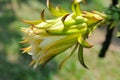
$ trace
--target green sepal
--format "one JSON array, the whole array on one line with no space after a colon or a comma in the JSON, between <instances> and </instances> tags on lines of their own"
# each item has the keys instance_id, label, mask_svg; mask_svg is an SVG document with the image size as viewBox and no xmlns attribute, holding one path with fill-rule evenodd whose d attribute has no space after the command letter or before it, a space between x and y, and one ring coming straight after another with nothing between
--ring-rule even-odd
<instances>
[{"instance_id":1,"label":"green sepal","mask_svg":"<svg viewBox=\"0 0 120 80\"><path fill-rule=\"evenodd\" d=\"M72 18L73 14L68 14L64 15L61 19L61 20L65 27L66 26L67 27L68 25L68 27L74 24L75 24L75 20Z\"/></svg>"},{"instance_id":2,"label":"green sepal","mask_svg":"<svg viewBox=\"0 0 120 80\"><path fill-rule=\"evenodd\" d=\"M81 15L82 14L79 3L81 2L81 0L79 1L75 0L72 4L71 7L73 12L77 14L77 15Z\"/></svg>"},{"instance_id":3,"label":"green sepal","mask_svg":"<svg viewBox=\"0 0 120 80\"><path fill-rule=\"evenodd\" d=\"M103 13L96 11L92 11L92 13L97 14L104 18L107 18L107 15Z\"/></svg>"},{"instance_id":4,"label":"green sepal","mask_svg":"<svg viewBox=\"0 0 120 80\"><path fill-rule=\"evenodd\" d=\"M45 22L44 13L45 10L43 9L41 13L41 20Z\"/></svg>"},{"instance_id":5,"label":"green sepal","mask_svg":"<svg viewBox=\"0 0 120 80\"><path fill-rule=\"evenodd\" d=\"M54 16L59 17L60 17L66 14L66 12L61 12L61 9L63 11L60 7L58 10L53 7L50 3L49 0L47 0L47 6L49 10Z\"/></svg>"},{"instance_id":6,"label":"green sepal","mask_svg":"<svg viewBox=\"0 0 120 80\"><path fill-rule=\"evenodd\" d=\"M88 68L85 63L83 57L83 46L81 45L79 45L78 52L78 58L81 65L87 69L88 69Z\"/></svg>"},{"instance_id":7,"label":"green sepal","mask_svg":"<svg viewBox=\"0 0 120 80\"><path fill-rule=\"evenodd\" d=\"M21 21L28 24L35 25L39 24L40 23L44 21L40 20L32 21L24 20L20 19L20 21Z\"/></svg>"},{"instance_id":8,"label":"green sepal","mask_svg":"<svg viewBox=\"0 0 120 80\"><path fill-rule=\"evenodd\" d=\"M67 14L69 13L60 7L62 6L58 6L57 5L56 10L62 13L63 14Z\"/></svg>"},{"instance_id":9,"label":"green sepal","mask_svg":"<svg viewBox=\"0 0 120 80\"><path fill-rule=\"evenodd\" d=\"M91 45L86 41L85 41L81 35L78 37L78 41L83 47L87 48L91 48L93 46Z\"/></svg>"}]
</instances>

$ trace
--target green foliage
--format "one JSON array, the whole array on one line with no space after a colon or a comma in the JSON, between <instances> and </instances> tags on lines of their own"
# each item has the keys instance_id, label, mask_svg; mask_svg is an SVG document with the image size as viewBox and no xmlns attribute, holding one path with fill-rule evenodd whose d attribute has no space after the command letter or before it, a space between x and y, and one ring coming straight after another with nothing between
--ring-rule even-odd
<instances>
[{"instance_id":1,"label":"green foliage","mask_svg":"<svg viewBox=\"0 0 120 80\"><path fill-rule=\"evenodd\" d=\"M111 24L110 26L110 30L111 29L115 27L119 27L120 23L119 25L120 19L120 8L119 3L118 5L112 6L105 11L106 15L107 13L107 18L106 22L107 24Z\"/></svg>"}]
</instances>

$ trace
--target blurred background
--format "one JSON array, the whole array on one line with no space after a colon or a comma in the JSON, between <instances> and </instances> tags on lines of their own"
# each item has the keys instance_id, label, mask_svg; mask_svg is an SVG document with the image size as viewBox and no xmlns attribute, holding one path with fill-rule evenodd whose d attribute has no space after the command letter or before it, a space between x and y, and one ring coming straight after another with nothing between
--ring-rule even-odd
<instances>
[{"instance_id":1,"label":"blurred background","mask_svg":"<svg viewBox=\"0 0 120 80\"><path fill-rule=\"evenodd\" d=\"M22 34L20 31L21 27L26 27L30 26L21 22L20 19L31 20L39 20L40 18L40 13L44 8L45 10L45 18L48 19L54 18L47 9L46 6L46 0L0 0L0 80L120 80L120 68L119 70L120 64L120 40L114 37L109 49L105 58L101 59L97 57L101 48L101 45L105 38L105 27L101 27L95 31L88 41L94 45L91 49L84 49L84 55L85 61L88 66L91 69L87 70L80 65L76 53L64 64L61 70L58 70L58 66L61 61L61 58L67 55L70 51L70 49L56 57L43 68L42 69L40 65L38 68L34 69L33 68L28 66L31 60L31 56L27 54L22 54L21 49L24 46L18 43L22 40ZM85 4L81 4L82 11L83 10L92 11L90 10L104 11L111 4L110 0L85 0L88 2ZM71 8L70 6L72 1L73 0L50 0L51 3L55 6L60 5L66 10L70 12Z\"/></svg>"}]
</instances>

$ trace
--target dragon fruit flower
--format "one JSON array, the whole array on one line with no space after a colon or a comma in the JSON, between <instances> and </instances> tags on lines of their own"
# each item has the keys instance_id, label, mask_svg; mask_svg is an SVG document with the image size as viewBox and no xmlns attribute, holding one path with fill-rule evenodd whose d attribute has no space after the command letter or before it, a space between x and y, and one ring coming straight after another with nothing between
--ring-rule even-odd
<instances>
[{"instance_id":1,"label":"dragon fruit flower","mask_svg":"<svg viewBox=\"0 0 120 80\"><path fill-rule=\"evenodd\" d=\"M78 49L78 58L82 66L83 66L86 68L88 68L84 62L83 55L83 47L88 48L92 47L86 40L92 33L104 20L105 16L103 16L104 14L94 11L93 12L81 11L79 3L85 0L74 0L72 4L72 13L68 13L68 12L64 10L59 6L55 8L53 7L49 1L50 0L47 0L47 6L49 10L56 18L54 19L46 20L44 17L44 9L41 13L41 20L35 21L31 21L21 20L24 22L31 25L30 27L26 28L22 28L22 32L24 33L24 40L20 43L24 43L24 44L28 43L30 46L26 48L23 48L23 53L27 53L32 56L33 61L29 64L34 66L35 69L38 65L43 65L47 63L56 56L61 53L65 51L73 46L74 47L72 51L61 63L59 67L60 69L62 65L72 54L73 54L76 49Z\"/></svg>"}]
</instances>

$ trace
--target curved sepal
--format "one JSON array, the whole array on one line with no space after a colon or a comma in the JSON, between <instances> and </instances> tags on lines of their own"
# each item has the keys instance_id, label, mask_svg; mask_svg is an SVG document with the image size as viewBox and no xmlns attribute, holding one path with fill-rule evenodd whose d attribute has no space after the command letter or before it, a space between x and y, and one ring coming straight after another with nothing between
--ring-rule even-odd
<instances>
[{"instance_id":1,"label":"curved sepal","mask_svg":"<svg viewBox=\"0 0 120 80\"><path fill-rule=\"evenodd\" d=\"M88 69L88 68L85 63L83 57L83 48L80 44L78 50L78 58L81 65L87 69Z\"/></svg>"},{"instance_id":2,"label":"curved sepal","mask_svg":"<svg viewBox=\"0 0 120 80\"><path fill-rule=\"evenodd\" d=\"M86 41L83 39L81 35L78 37L78 41L83 47L88 48L92 47L92 45L91 45Z\"/></svg>"},{"instance_id":3,"label":"curved sepal","mask_svg":"<svg viewBox=\"0 0 120 80\"><path fill-rule=\"evenodd\" d=\"M18 42L22 44L24 43L27 43L28 41L26 38L25 40Z\"/></svg>"},{"instance_id":4,"label":"curved sepal","mask_svg":"<svg viewBox=\"0 0 120 80\"><path fill-rule=\"evenodd\" d=\"M107 15L97 11L92 11L92 13L97 14L103 17L104 18L108 17L107 16Z\"/></svg>"},{"instance_id":5,"label":"curved sepal","mask_svg":"<svg viewBox=\"0 0 120 80\"><path fill-rule=\"evenodd\" d=\"M21 53L25 53L30 51L32 47L33 46L30 46L28 47L20 49L24 51Z\"/></svg>"},{"instance_id":6,"label":"curved sepal","mask_svg":"<svg viewBox=\"0 0 120 80\"><path fill-rule=\"evenodd\" d=\"M74 1L71 6L73 12L77 14L77 15L81 15L82 14L79 3L83 0L74 0Z\"/></svg>"},{"instance_id":7,"label":"curved sepal","mask_svg":"<svg viewBox=\"0 0 120 80\"><path fill-rule=\"evenodd\" d=\"M45 22L44 13L45 10L43 9L41 13L41 20Z\"/></svg>"},{"instance_id":8,"label":"curved sepal","mask_svg":"<svg viewBox=\"0 0 120 80\"><path fill-rule=\"evenodd\" d=\"M64 22L67 16L69 16L71 14L68 14L64 15L61 19L61 20L63 23L64 25Z\"/></svg>"},{"instance_id":9,"label":"curved sepal","mask_svg":"<svg viewBox=\"0 0 120 80\"><path fill-rule=\"evenodd\" d=\"M35 25L39 24L40 23L44 21L41 20L31 21L20 19L20 21L21 21L28 24Z\"/></svg>"},{"instance_id":10,"label":"curved sepal","mask_svg":"<svg viewBox=\"0 0 120 80\"><path fill-rule=\"evenodd\" d=\"M56 9L57 10L63 14L67 14L69 13L60 7L62 6L57 6Z\"/></svg>"},{"instance_id":11,"label":"curved sepal","mask_svg":"<svg viewBox=\"0 0 120 80\"><path fill-rule=\"evenodd\" d=\"M59 17L60 17L66 14L66 13L60 11L63 9L59 8L58 10L54 8L51 4L49 0L47 0L47 6L49 10L54 16Z\"/></svg>"}]
</instances>

